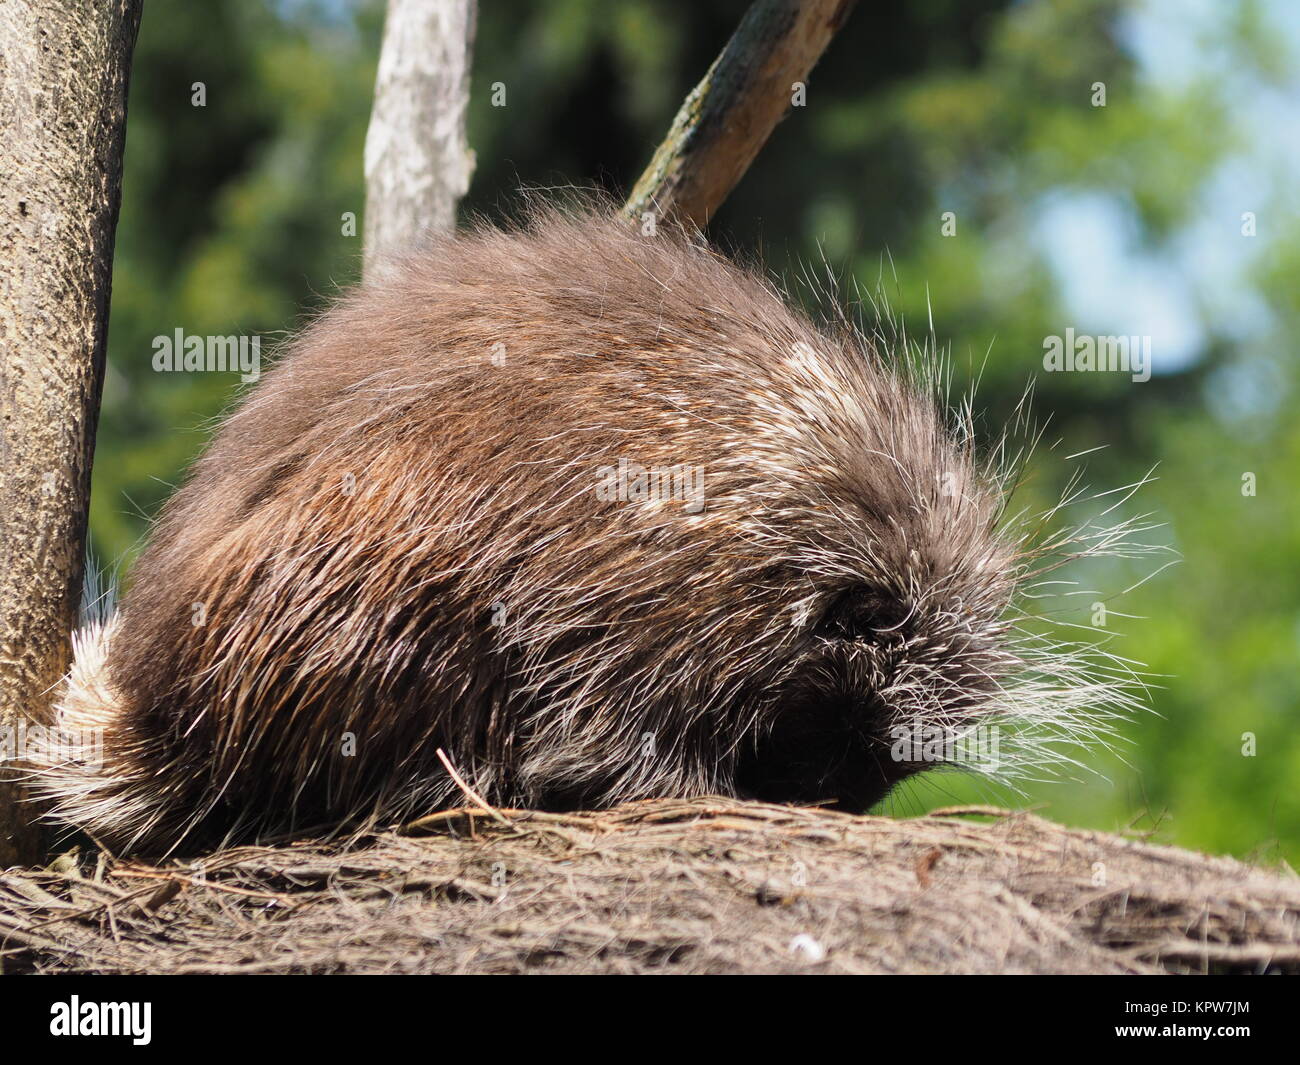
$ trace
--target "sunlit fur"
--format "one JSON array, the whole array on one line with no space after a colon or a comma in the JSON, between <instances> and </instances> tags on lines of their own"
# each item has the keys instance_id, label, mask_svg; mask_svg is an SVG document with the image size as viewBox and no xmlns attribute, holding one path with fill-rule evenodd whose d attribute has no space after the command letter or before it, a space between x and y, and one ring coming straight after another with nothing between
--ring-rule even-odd
<instances>
[{"instance_id":1,"label":"sunlit fur","mask_svg":"<svg viewBox=\"0 0 1300 1065\"><path fill-rule=\"evenodd\" d=\"M115 619L82 635L77 666L59 703L60 725L107 724L104 765L47 765L38 777L57 818L117 847L163 851L207 841L393 821L466 799L435 753L440 749L480 797L505 807L599 805L641 797L716 793L867 806L920 766L890 758L890 728L916 723L956 728L1011 722L1028 741L1006 769L1037 771L1055 737L1089 738L1133 700L1121 662L1023 631L1021 593L1053 558L1124 547L1129 527L1081 529L1060 536L1003 513L1015 456L976 457L967 416L944 414L931 361L844 328L816 328L763 278L664 228L651 237L594 212L541 209L516 231L479 227L375 274L307 329L228 420L159 519ZM599 471L624 459L648 467L702 467L706 507L690 514L687 500L601 501Z\"/></svg>"}]
</instances>

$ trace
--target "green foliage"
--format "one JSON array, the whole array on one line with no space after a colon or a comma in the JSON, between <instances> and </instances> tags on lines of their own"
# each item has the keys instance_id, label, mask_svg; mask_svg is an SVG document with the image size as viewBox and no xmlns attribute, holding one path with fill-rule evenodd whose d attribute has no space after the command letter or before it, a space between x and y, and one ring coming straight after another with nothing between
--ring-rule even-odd
<instances>
[{"instance_id":1,"label":"green foliage","mask_svg":"<svg viewBox=\"0 0 1300 1065\"><path fill-rule=\"evenodd\" d=\"M1132 19L1151 11L1119 0L983 0L860 7L811 79L808 106L789 115L714 223L714 236L791 279L824 256L836 272L883 296L914 336L933 326L961 381L983 373L978 398L987 426L999 426L1036 375L1035 412L1061 446L1039 455L1025 499L1045 506L1062 489L1062 456L1106 445L1090 462L1094 486L1129 485L1158 464L1157 478L1119 512L1153 511L1182 560L1117 603L1112 650L1150 665L1153 712L1133 719L1119 755L1085 753L1079 781L1030 785L1027 798L1063 821L1110 829L1137 824L1181 844L1243 854L1300 854L1300 716L1296 663L1300 642L1300 503L1296 490L1300 429L1286 414L1300 373L1291 356L1300 322L1300 228L1284 174L1249 165L1259 182L1234 199L1206 197L1225 164L1259 136L1241 122L1242 85L1295 91L1295 64L1263 4L1225 5L1199 65L1177 84L1151 80L1133 54ZM94 479L92 542L109 564L129 559L145 527L240 387L236 375L154 373L151 338L172 333L282 335L359 274L362 155L382 19L377 3L239 1L225 4L158 4L146 10L133 78L124 195L115 268L108 374ZM518 185L631 185L677 107L744 12L743 1L702 5L643 0L507 4L482 0L469 128L479 165L465 211L508 215ZM1187 311L1200 337L1193 359L1140 385L1119 374L1042 374L1043 339L1068 327L1099 334L1148 331L1090 318L1071 306L1062 260L1080 277L1103 268L1044 238L1045 211L1076 212L1084 197L1124 219L1126 252L1191 285ZM946 775L917 784L892 802L899 811L987 796L978 781ZM1122 590L1156 568L1151 562L1079 566L1083 586ZM1239 263L1250 238L1244 317L1224 314L1222 262ZM1240 235L1239 213L1258 212L1260 236ZM491 106L492 83L507 85L507 107ZM206 84L207 107L191 106L193 83ZM1094 83L1106 83L1106 107L1090 106ZM1257 474L1257 495L1242 495L1244 472ZM343 214L357 213L357 236L343 235ZM942 213L955 213L956 235L941 235ZM1192 248L1188 232L1209 226L1210 238ZM1254 734L1256 755L1242 756L1245 733Z\"/></svg>"}]
</instances>

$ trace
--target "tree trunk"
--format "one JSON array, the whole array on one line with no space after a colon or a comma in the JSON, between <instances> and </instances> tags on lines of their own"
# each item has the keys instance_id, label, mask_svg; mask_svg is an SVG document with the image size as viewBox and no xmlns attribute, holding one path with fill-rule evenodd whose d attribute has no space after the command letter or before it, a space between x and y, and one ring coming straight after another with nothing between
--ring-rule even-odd
<instances>
[{"instance_id":1,"label":"tree trunk","mask_svg":"<svg viewBox=\"0 0 1300 1065\"><path fill-rule=\"evenodd\" d=\"M140 0L0 0L0 213L0 565L0 734L12 756L19 722L44 717L49 694L67 668L81 585L92 457L103 374L114 238L119 205L129 69L141 12ZM0 779L0 865L34 858L39 840L30 808L20 804L17 784Z\"/></svg>"},{"instance_id":2,"label":"tree trunk","mask_svg":"<svg viewBox=\"0 0 1300 1065\"><path fill-rule=\"evenodd\" d=\"M430 236L454 229L457 204L467 190L475 161L466 141L465 123L477 6L475 0L389 0L371 119L365 143L365 173L367 192L364 232L364 263L367 274L381 257L414 249Z\"/></svg>"},{"instance_id":3,"label":"tree trunk","mask_svg":"<svg viewBox=\"0 0 1300 1065\"><path fill-rule=\"evenodd\" d=\"M703 228L741 178L795 98L796 84L803 83L834 35L849 16L856 0L755 0L724 49L682 105L668 133L629 197L623 213L634 220L649 212Z\"/></svg>"}]
</instances>

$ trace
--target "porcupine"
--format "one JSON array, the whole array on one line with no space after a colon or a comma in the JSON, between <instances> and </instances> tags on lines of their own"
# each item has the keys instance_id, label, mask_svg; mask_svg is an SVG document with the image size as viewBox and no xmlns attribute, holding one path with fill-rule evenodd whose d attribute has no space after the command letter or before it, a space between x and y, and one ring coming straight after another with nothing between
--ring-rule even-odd
<instances>
[{"instance_id":1,"label":"porcupine","mask_svg":"<svg viewBox=\"0 0 1300 1065\"><path fill-rule=\"evenodd\" d=\"M652 797L715 794L866 809L927 762L896 756L898 729L941 726L955 732L1028 714L1085 733L1129 696L1082 657L1040 648L1015 623L1017 590L1037 555L1002 519L1005 483L976 452L967 423L946 413L927 375L854 329L816 323L790 306L771 282L666 226L650 237L598 212L543 209L515 229L474 226L371 276L305 329L226 421L156 523L117 613L78 636L76 662L55 709L60 729L103 727L103 759L44 766L37 783L55 818L120 848L166 851L188 843L395 821L467 800L446 766L488 804L564 809Z\"/></svg>"}]
</instances>

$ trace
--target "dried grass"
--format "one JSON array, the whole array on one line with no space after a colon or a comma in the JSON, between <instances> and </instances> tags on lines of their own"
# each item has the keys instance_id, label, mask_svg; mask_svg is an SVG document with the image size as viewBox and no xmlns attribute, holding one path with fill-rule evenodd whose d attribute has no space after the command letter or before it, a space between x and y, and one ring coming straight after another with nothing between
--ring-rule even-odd
<instances>
[{"instance_id":1,"label":"dried grass","mask_svg":"<svg viewBox=\"0 0 1300 1065\"><path fill-rule=\"evenodd\" d=\"M592 813L454 810L346 845L311 842L223 850L203 859L152 866L94 854L64 871L14 869L0 874L0 958L7 972L183 973L646 972L1005 973L1300 972L1300 878L1106 834L1068 830L1034 816L971 807L906 821L717 799L643 802Z\"/></svg>"}]
</instances>

